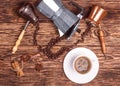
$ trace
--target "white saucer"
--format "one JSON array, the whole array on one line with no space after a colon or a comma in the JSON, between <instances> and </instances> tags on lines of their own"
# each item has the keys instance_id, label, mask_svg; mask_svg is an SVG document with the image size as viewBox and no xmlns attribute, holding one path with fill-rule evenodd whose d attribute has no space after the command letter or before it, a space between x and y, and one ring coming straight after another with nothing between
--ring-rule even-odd
<instances>
[{"instance_id":1,"label":"white saucer","mask_svg":"<svg viewBox=\"0 0 120 86\"><path fill-rule=\"evenodd\" d=\"M87 83L93 80L96 76L98 72L99 68L99 63L96 55L90 50L86 48L76 48L72 50L66 55L66 56L63 63L63 68L65 73L68 78L69 79L74 82L76 83L83 84ZM76 72L73 68L73 62L76 57L78 57L79 56L84 56L88 57L91 62L92 67L91 68L89 72L85 74L81 74Z\"/></svg>"}]
</instances>

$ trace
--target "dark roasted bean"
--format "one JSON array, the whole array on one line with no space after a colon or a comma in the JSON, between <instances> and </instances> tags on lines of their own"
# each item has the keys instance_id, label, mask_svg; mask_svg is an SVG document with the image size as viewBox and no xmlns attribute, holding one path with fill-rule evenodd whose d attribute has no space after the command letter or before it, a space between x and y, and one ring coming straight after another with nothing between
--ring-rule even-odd
<instances>
[{"instance_id":1,"label":"dark roasted bean","mask_svg":"<svg viewBox=\"0 0 120 86\"><path fill-rule=\"evenodd\" d=\"M42 65L37 63L36 65L35 63L35 70L39 72L41 69L42 71L43 66Z\"/></svg>"}]
</instances>

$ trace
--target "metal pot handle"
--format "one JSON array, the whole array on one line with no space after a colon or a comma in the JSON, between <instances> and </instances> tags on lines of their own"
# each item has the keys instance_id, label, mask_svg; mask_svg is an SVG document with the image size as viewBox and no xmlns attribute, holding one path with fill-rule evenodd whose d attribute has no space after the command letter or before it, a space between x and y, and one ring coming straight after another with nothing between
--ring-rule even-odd
<instances>
[{"instance_id":1,"label":"metal pot handle","mask_svg":"<svg viewBox=\"0 0 120 86\"><path fill-rule=\"evenodd\" d=\"M68 4L75 7L76 9L80 11L79 15L80 14L83 15L84 13L84 8L79 5L76 3L72 1L71 0Z\"/></svg>"}]
</instances>

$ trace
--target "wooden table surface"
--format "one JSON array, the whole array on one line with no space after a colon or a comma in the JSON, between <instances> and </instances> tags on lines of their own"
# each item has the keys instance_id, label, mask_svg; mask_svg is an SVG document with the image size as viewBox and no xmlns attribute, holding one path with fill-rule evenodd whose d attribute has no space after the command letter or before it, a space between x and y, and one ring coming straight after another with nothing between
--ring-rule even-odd
<instances>
[{"instance_id":1,"label":"wooden table surface","mask_svg":"<svg viewBox=\"0 0 120 86\"><path fill-rule=\"evenodd\" d=\"M120 86L120 0L75 0L78 4L84 7L92 6L94 4L99 5L103 7L107 10L108 10L108 15L103 19L102 24L103 29L104 29L110 34L104 39L106 39L107 53L108 60L105 60L104 55L102 54L100 45L99 41L97 37L89 37L89 36L86 38L84 43L80 43L74 48L79 47L85 47L91 49L97 55L99 60L100 66L99 72L96 78L92 81L86 84L82 85L83 86ZM65 53L55 60L51 60L49 59L45 56L40 57L40 61L43 66L43 68L38 72L34 69L35 63L25 63L24 66L24 70L25 76L24 76L20 78L16 76L16 73L11 70L10 58L5 59L4 61L0 60L0 86L81 86L81 85L71 82L65 75L63 71L63 62L65 55L69 52L65 52ZM34 3L37 1L35 0L0 0L0 56L2 56L6 54L10 50L11 50L17 39L19 34L22 30L22 26L24 26L26 21L17 14L17 10L20 6L20 3L25 1ZM55 38L58 34L54 26L54 24L44 17L42 17L41 20L44 20L40 22L40 29L37 38L40 46L41 45L46 45L49 41L51 38ZM37 50L37 46L33 46L33 42L32 41L33 37L33 33L35 29L35 28L31 23L28 28L16 54L20 55L27 54L34 54L38 52ZM77 40L77 36L75 34L68 43L68 41L64 41L56 45L53 50L54 51L58 49L62 46L71 44ZM80 29L84 29L87 27L82 19L80 27ZM71 0L62 0L64 4L66 4Z\"/></svg>"}]
</instances>

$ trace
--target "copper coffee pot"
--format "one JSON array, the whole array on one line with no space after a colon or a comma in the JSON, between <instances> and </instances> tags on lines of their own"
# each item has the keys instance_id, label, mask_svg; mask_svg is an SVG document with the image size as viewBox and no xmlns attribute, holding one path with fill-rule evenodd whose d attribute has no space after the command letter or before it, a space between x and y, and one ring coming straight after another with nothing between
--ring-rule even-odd
<instances>
[{"instance_id":1,"label":"copper coffee pot","mask_svg":"<svg viewBox=\"0 0 120 86\"><path fill-rule=\"evenodd\" d=\"M104 36L104 31L101 27L101 24L100 23L105 16L107 15L107 11L101 7L96 5L95 4L92 8L91 12L90 13L90 14L86 20L88 23L88 27L89 29L93 27L98 27L99 29L98 33L101 45L102 49L102 51L105 57L106 57L105 54L107 50L106 49L105 41Z\"/></svg>"},{"instance_id":2,"label":"copper coffee pot","mask_svg":"<svg viewBox=\"0 0 120 86\"><path fill-rule=\"evenodd\" d=\"M95 7L94 5L90 13L90 14L87 19L87 21L91 21L89 22L94 26L99 26L100 23L103 18L107 15L107 11L102 8L99 6L95 5Z\"/></svg>"}]
</instances>

